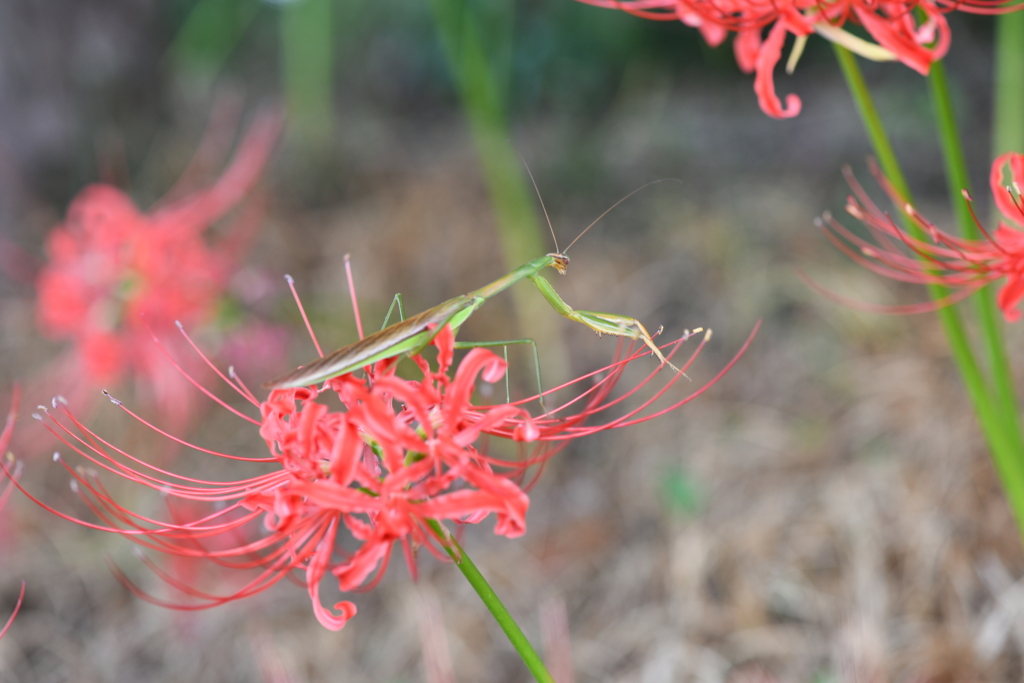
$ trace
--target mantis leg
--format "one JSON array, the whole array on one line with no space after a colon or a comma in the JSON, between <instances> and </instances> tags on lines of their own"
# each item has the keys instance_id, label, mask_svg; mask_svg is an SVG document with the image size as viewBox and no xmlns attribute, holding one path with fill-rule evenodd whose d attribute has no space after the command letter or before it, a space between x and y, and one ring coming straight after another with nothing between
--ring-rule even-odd
<instances>
[{"instance_id":1,"label":"mantis leg","mask_svg":"<svg viewBox=\"0 0 1024 683\"><path fill-rule=\"evenodd\" d=\"M535 341L531 339L516 339L514 340L502 340L486 342L455 342L455 348L459 349L472 348L491 348L499 346L503 347L506 364L505 380L506 390L506 402L511 402L508 371L507 345L529 344L532 348L539 402L543 411L547 412L544 403L540 367L539 354ZM391 315L397 306L400 321L404 320L403 298L400 293L396 293L388 310L381 329L387 327ZM436 329L440 330L446 324L451 321L450 317L438 325ZM414 355L423 349L421 348L410 352L410 355ZM428 345L434 339L432 335L424 346Z\"/></svg>"},{"instance_id":2,"label":"mantis leg","mask_svg":"<svg viewBox=\"0 0 1024 683\"><path fill-rule=\"evenodd\" d=\"M399 318L399 321L404 321L405 319L404 315L403 300L401 293L396 293L394 296L384 320L381 328L382 330L387 327L392 313L397 306Z\"/></svg>"},{"instance_id":3,"label":"mantis leg","mask_svg":"<svg viewBox=\"0 0 1024 683\"><path fill-rule=\"evenodd\" d=\"M678 373L683 374L662 353L645 327L637 319L622 315L590 311L577 311L567 304L557 293L547 279L536 274L529 277L544 297L557 312L568 319L581 323L592 329L599 335L607 334L642 341L662 363L666 364Z\"/></svg>"},{"instance_id":4,"label":"mantis leg","mask_svg":"<svg viewBox=\"0 0 1024 683\"><path fill-rule=\"evenodd\" d=\"M547 410L544 403L542 383L538 347L533 339L525 338L526 339L504 340L481 342L455 342L455 348L485 348L503 346L506 365L505 379L506 389L506 402L511 402L509 383L507 349L509 345L529 344L532 348L537 386L539 404L547 415Z\"/></svg>"}]
</instances>

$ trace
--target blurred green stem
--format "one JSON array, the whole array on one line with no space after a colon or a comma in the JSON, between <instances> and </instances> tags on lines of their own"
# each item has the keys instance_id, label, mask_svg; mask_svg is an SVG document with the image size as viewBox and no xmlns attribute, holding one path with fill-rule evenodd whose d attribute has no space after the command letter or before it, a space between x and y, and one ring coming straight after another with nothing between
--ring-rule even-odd
<instances>
[{"instance_id":1,"label":"blurred green stem","mask_svg":"<svg viewBox=\"0 0 1024 683\"><path fill-rule=\"evenodd\" d=\"M258 13L262 3L258 0L199 0L192 8L184 22L178 30L168 51L168 55L175 71L201 75L198 80L204 88L212 84L232 52Z\"/></svg>"},{"instance_id":2,"label":"blurred green stem","mask_svg":"<svg viewBox=\"0 0 1024 683\"><path fill-rule=\"evenodd\" d=\"M538 683L555 683L554 679L547 670L542 660L482 574L458 543L439 522L427 519L427 523L441 541L446 551L474 589L492 614L499 625Z\"/></svg>"},{"instance_id":3,"label":"blurred green stem","mask_svg":"<svg viewBox=\"0 0 1024 683\"><path fill-rule=\"evenodd\" d=\"M333 121L332 92L332 0L293 0L280 7L280 36L283 84L290 126L306 144L318 144L330 138Z\"/></svg>"},{"instance_id":4,"label":"blurred green stem","mask_svg":"<svg viewBox=\"0 0 1024 683\"><path fill-rule=\"evenodd\" d=\"M987 383L971 349L961 316L955 306L944 306L936 312L947 338L955 362L960 372L977 415L1020 530L1024 530L1024 469L1019 429L1015 434L1009 427L1005 418L1006 412L993 401ZM861 118L883 171L897 192L908 202L912 201L909 188L854 55L844 48L833 44L836 55ZM919 240L927 238L916 222L904 214L903 221L910 233ZM947 290L938 285L928 285L929 292L934 301L946 296Z\"/></svg>"},{"instance_id":5,"label":"blurred green stem","mask_svg":"<svg viewBox=\"0 0 1024 683\"><path fill-rule=\"evenodd\" d=\"M506 267L510 270L546 252L547 239L536 217L532 193L524 178L519 157L511 143L504 108L505 93L499 83L507 85L510 60L507 46L503 50L501 38L494 39L496 59L504 68L492 68L489 64L481 29L466 0L430 0L432 12L471 130L493 206ZM519 332L532 337L544 351L542 358L543 373L548 382L559 381L565 374L566 363L556 325L544 324L547 304L525 288L516 288L513 293ZM500 18L504 25L498 28L511 31L511 11Z\"/></svg>"}]
</instances>

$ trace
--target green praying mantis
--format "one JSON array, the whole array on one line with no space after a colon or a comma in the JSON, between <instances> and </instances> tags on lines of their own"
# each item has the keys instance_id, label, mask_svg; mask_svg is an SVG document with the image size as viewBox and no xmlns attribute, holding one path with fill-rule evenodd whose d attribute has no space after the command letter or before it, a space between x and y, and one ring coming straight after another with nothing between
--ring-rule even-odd
<instances>
[{"instance_id":1,"label":"green praying mantis","mask_svg":"<svg viewBox=\"0 0 1024 683\"><path fill-rule=\"evenodd\" d=\"M423 312L388 326L264 385L271 389L295 388L319 383L385 359L403 355L412 356L422 351L445 325L449 325L454 333L478 309L489 299L522 280L530 280L556 312L569 319L587 326L600 335L606 334L642 341L662 363L682 374L663 354L641 322L634 318L616 314L574 309L559 296L551 284L541 273L549 266L564 276L569 262L566 252L591 228L606 215L629 197L659 180L647 184L629 193L610 207L588 226L563 250L559 250L552 226L542 199L541 204L555 243L556 251L525 263L504 276L478 289L443 302ZM517 342L491 342L483 345L492 346Z\"/></svg>"}]
</instances>

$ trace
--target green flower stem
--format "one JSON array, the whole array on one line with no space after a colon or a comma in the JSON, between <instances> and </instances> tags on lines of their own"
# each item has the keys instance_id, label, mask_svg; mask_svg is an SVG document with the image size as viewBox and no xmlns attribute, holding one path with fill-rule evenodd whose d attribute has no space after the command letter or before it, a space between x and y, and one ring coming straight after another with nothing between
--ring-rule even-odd
<instances>
[{"instance_id":1,"label":"green flower stem","mask_svg":"<svg viewBox=\"0 0 1024 683\"><path fill-rule=\"evenodd\" d=\"M1020 439L1019 431L1016 435L1009 434L1001 412L994 404L984 377L971 349L962 320L957 309L952 306L944 306L936 312L948 340L954 360L960 372L975 410L1018 524L1018 529L1024 529L1024 468L1021 463L1021 452L1016 446ZM898 193L910 202L911 198L908 186L855 58L847 49L832 44L841 68L883 171ZM925 238L919 226L904 214L904 221L911 234L918 238ZM929 292L934 301L943 298L947 290L939 285L928 285Z\"/></svg>"},{"instance_id":2,"label":"green flower stem","mask_svg":"<svg viewBox=\"0 0 1024 683\"><path fill-rule=\"evenodd\" d=\"M861 119L883 171L898 193L909 201L910 197L909 189L901 168L889 141L887 133L883 125L853 53L833 42L833 48ZM919 228L911 222L911 230L920 235Z\"/></svg>"},{"instance_id":3,"label":"green flower stem","mask_svg":"<svg viewBox=\"0 0 1024 683\"><path fill-rule=\"evenodd\" d=\"M542 660L482 574L458 543L439 522L427 519L427 523L441 541L444 548L492 614L499 625L538 683L555 683L555 680L547 670Z\"/></svg>"},{"instance_id":4,"label":"green flower stem","mask_svg":"<svg viewBox=\"0 0 1024 683\"><path fill-rule=\"evenodd\" d=\"M996 30L993 141L993 157L1012 151L1024 154L1024 10L998 16Z\"/></svg>"},{"instance_id":5,"label":"green flower stem","mask_svg":"<svg viewBox=\"0 0 1024 683\"><path fill-rule=\"evenodd\" d=\"M970 239L982 239L982 235L960 190L970 190L968 173L951 99L944 64L940 61L932 65L929 77L930 91L943 154L950 197L963 236ZM976 306L993 381L995 402L1002 416L1007 436L1014 445L1020 459L1024 458L1024 443L1022 439L1012 372L1004 347L1001 318L994 299L992 286L987 286L972 297Z\"/></svg>"}]
</instances>

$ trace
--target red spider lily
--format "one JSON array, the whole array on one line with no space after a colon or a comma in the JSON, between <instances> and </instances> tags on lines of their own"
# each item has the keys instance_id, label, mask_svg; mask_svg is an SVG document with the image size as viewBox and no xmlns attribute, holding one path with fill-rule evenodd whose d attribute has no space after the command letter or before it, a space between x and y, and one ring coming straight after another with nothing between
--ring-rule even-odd
<instances>
[{"instance_id":1,"label":"red spider lily","mask_svg":"<svg viewBox=\"0 0 1024 683\"><path fill-rule=\"evenodd\" d=\"M4 457L11 439L16 418L19 399L19 390L15 387L10 409L6 419L5 427L0 434L0 457ZM11 473L5 463L2 477L0 477L0 509L3 508L13 489L9 481L5 483L5 479L16 479L21 468L16 467ZM0 639L4 636L13 622L23 602L26 585L22 582L19 598L10 617L0 630Z\"/></svg>"},{"instance_id":2,"label":"red spider lily","mask_svg":"<svg viewBox=\"0 0 1024 683\"><path fill-rule=\"evenodd\" d=\"M786 68L792 74L808 36L816 33L866 58L878 61L899 61L926 76L932 63L944 57L950 45L951 33L944 13L955 10L984 14L1006 13L1022 7L1004 0L838 0L831 2L806 0L578 0L587 4L622 10L640 17L656 20L678 20L699 30L707 43L713 47L720 45L732 31L737 33L733 45L737 62L742 71L756 74L754 89L763 112L775 118L790 118L799 115L802 103L796 94L786 95L785 107L776 94L773 72L781 58L783 46L789 33L797 38ZM872 43L848 32L843 28L848 21L863 27L876 42ZM770 26L766 37L762 29Z\"/></svg>"},{"instance_id":3,"label":"red spider lily","mask_svg":"<svg viewBox=\"0 0 1024 683\"><path fill-rule=\"evenodd\" d=\"M895 203L928 235L929 241L911 236L873 203L847 168L845 173L853 191L847 202L847 212L864 223L875 237L873 242L854 234L828 214L818 223L832 242L855 261L877 273L902 282L941 285L952 291L940 300L905 306L875 306L854 302L853 306L883 313L914 313L934 310L963 299L988 284L1005 277L1006 281L997 295L997 302L1008 322L1018 321L1022 317L1018 305L1024 297L1024 231L1024 205L1021 201L1021 185L1024 181L1024 154L1008 153L997 158L991 167L990 184L997 207L1012 223L1001 222L992 235L975 219L983 239L963 239L940 230L904 201L887 180L874 168L879 181ZM1003 184L1003 171L1008 165L1012 176L1011 185ZM850 303L825 291L829 297ZM964 191L964 198L971 203L971 197Z\"/></svg>"},{"instance_id":4,"label":"red spider lily","mask_svg":"<svg viewBox=\"0 0 1024 683\"><path fill-rule=\"evenodd\" d=\"M70 340L73 346L68 355L49 372L61 378L65 391L77 405L84 393L92 396L96 387L111 386L130 374L144 391L151 392L159 409L180 427L187 419L191 404L187 383L164 359L151 337L172 332L177 321L194 326L210 319L250 240L257 219L255 203L239 215L231 230L214 243L207 237L212 224L227 215L251 190L258 180L280 128L280 116L265 112L258 115L226 171L213 185L170 201L144 215L125 194L113 186L97 184L85 188L70 204L65 221L51 232L46 243L47 261L37 279L37 319L40 330L50 338Z\"/></svg>"},{"instance_id":5,"label":"red spider lily","mask_svg":"<svg viewBox=\"0 0 1024 683\"><path fill-rule=\"evenodd\" d=\"M247 458L200 448L165 434L115 400L121 409L174 441L211 455L272 465L270 473L226 483L183 477L152 466L107 442L78 422L61 398L54 399L46 427L69 448L99 468L159 491L168 500L214 505L213 512L183 520L171 505L173 521L165 522L127 510L113 500L94 473L62 463L100 524L81 521L33 500L61 516L87 526L123 534L144 547L185 558L205 558L223 566L256 570L256 577L229 595L212 595L146 562L167 583L191 598L187 605L157 600L126 582L129 587L146 600L181 609L200 609L259 593L296 570L303 573L316 617L327 628L338 631L356 612L355 604L342 600L329 609L320 600L320 580L330 571L343 592L370 589L382 578L395 542L401 544L414 575L413 550L422 545L441 558L448 539L435 534L435 522L477 523L494 513L495 533L511 538L523 535L529 501L522 481L529 467L540 464L573 438L640 422L681 407L715 383L738 359L752 339L720 373L690 396L652 412L649 407L684 375L677 374L641 405L601 424L586 426L584 421L618 406L654 378L659 368L621 398L608 398L627 365L647 353L631 354L596 373L586 375L546 394L602 376L573 400L534 418L521 402L477 407L470 400L478 377L492 383L503 377L506 363L487 350L473 349L452 373L455 340L447 326L432 341L438 352L436 371L420 356L412 357L423 378L409 381L395 375L396 359L381 361L361 378L351 373L329 380L321 387L275 390L260 403L234 373L219 376L261 412L259 421L213 399L258 428L270 451L270 457ZM484 434L534 446L529 456L515 461L492 457L474 445ZM359 544L353 552L342 551L342 529ZM682 369L689 368L709 338L707 334ZM264 534L253 541L252 524L262 519ZM333 409L320 397L330 397L344 409ZM671 347L670 357L689 334Z\"/></svg>"}]
</instances>

